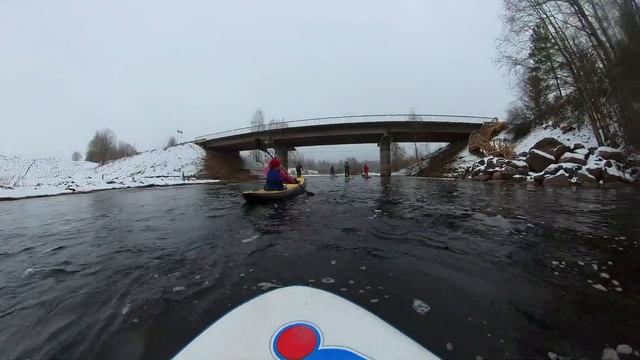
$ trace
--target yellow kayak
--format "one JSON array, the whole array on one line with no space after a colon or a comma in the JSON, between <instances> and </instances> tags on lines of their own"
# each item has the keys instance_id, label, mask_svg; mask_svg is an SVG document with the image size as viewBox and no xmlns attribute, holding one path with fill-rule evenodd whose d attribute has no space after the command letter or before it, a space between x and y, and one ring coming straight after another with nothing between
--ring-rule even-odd
<instances>
[{"instance_id":1,"label":"yellow kayak","mask_svg":"<svg viewBox=\"0 0 640 360\"><path fill-rule=\"evenodd\" d=\"M264 202L289 198L303 193L305 192L303 188L306 186L304 177L297 178L299 184L285 184L286 190L269 191L261 189L261 190L243 192L242 194L244 198L247 202Z\"/></svg>"}]
</instances>

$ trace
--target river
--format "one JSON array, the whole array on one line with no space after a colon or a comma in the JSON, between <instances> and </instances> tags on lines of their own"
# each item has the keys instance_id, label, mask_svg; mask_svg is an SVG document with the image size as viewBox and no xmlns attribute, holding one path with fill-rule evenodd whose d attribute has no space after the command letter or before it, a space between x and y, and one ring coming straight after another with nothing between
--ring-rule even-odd
<instances>
[{"instance_id":1,"label":"river","mask_svg":"<svg viewBox=\"0 0 640 360\"><path fill-rule=\"evenodd\" d=\"M409 178L343 180L316 176L309 179L309 189L316 193L315 197L300 196L289 201L257 206L246 206L238 192L257 187L257 183L219 184L111 191L0 203L0 353L3 358L168 358L216 319L274 285L308 285L334 292L369 310L444 358L547 357L549 352L576 358L599 358L607 345L627 344L640 348L640 192L633 187L557 189L519 185ZM414 298L428 304L431 310L421 315L413 309Z\"/></svg>"}]
</instances>

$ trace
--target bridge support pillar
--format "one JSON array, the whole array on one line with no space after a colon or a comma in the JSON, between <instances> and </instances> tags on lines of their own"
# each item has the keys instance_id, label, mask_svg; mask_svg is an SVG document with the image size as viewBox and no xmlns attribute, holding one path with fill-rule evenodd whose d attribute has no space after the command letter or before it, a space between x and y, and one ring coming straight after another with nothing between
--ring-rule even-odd
<instances>
[{"instance_id":1,"label":"bridge support pillar","mask_svg":"<svg viewBox=\"0 0 640 360\"><path fill-rule=\"evenodd\" d=\"M383 136L379 144L380 152L380 175L386 177L391 175L391 138L388 136Z\"/></svg>"},{"instance_id":2,"label":"bridge support pillar","mask_svg":"<svg viewBox=\"0 0 640 360\"><path fill-rule=\"evenodd\" d=\"M288 164L288 155L289 149L276 149L275 152L275 156L281 161L282 167L283 167L288 170L289 169Z\"/></svg>"}]
</instances>

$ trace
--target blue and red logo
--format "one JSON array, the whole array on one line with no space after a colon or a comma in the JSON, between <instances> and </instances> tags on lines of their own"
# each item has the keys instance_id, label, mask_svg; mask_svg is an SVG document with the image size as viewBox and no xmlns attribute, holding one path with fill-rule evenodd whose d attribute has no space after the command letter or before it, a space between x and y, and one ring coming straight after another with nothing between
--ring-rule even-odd
<instances>
[{"instance_id":1,"label":"blue and red logo","mask_svg":"<svg viewBox=\"0 0 640 360\"><path fill-rule=\"evenodd\" d=\"M316 325L309 322L297 321L285 325L280 328L271 339L271 346L272 352L276 359L281 360L321 360L325 359L344 360L367 360L367 357L351 349L345 347L331 346L323 346L323 334Z\"/></svg>"}]
</instances>

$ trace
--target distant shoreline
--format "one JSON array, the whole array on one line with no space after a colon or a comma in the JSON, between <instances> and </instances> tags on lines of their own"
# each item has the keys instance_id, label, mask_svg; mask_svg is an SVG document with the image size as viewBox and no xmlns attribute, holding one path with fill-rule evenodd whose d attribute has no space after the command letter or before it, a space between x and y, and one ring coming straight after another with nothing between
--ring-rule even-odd
<instances>
[{"instance_id":1,"label":"distant shoreline","mask_svg":"<svg viewBox=\"0 0 640 360\"><path fill-rule=\"evenodd\" d=\"M145 184L138 186L128 186L109 188L105 188L90 190L82 190L47 194L43 194L20 196L0 197L0 201L12 201L59 196L68 195L73 195L86 194L105 191L132 189L138 189L158 187L172 187L176 186L199 185L203 185L217 183L221 182L221 180L193 180L180 183L170 184Z\"/></svg>"}]
</instances>

